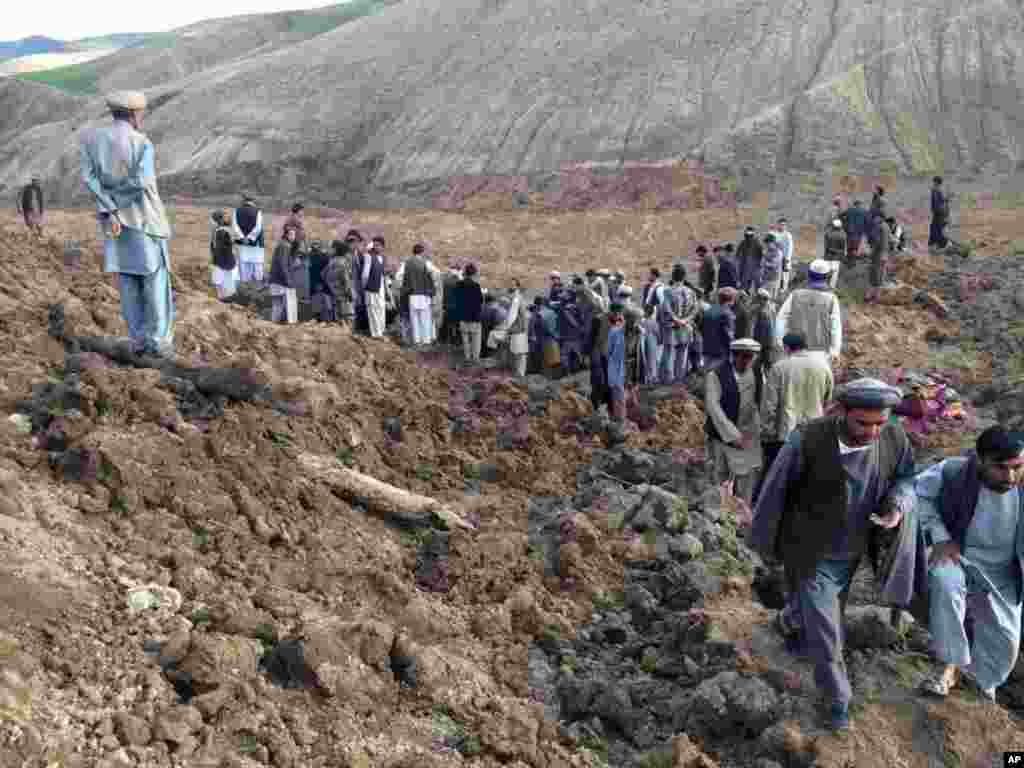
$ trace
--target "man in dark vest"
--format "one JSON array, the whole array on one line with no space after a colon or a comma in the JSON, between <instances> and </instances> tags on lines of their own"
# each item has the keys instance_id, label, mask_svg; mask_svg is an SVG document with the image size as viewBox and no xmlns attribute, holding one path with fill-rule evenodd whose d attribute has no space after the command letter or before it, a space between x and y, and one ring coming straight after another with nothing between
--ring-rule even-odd
<instances>
[{"instance_id":1,"label":"man in dark vest","mask_svg":"<svg viewBox=\"0 0 1024 768\"><path fill-rule=\"evenodd\" d=\"M942 190L943 179L939 176L934 176L930 202L931 214L928 245L929 250L938 249L943 249L949 244L944 232L949 220L949 207L948 198Z\"/></svg>"},{"instance_id":2,"label":"man in dark vest","mask_svg":"<svg viewBox=\"0 0 1024 768\"><path fill-rule=\"evenodd\" d=\"M408 302L411 332L411 341L414 347L429 344L433 337L431 303L436 289L424 255L425 247L418 243L413 247L412 255L405 263L401 289L403 302Z\"/></svg>"},{"instance_id":3,"label":"man in dark vest","mask_svg":"<svg viewBox=\"0 0 1024 768\"><path fill-rule=\"evenodd\" d=\"M745 229L744 236L737 250L737 260L739 268L740 288L751 295L760 285L760 276L764 254L761 242L757 237L754 227L749 226Z\"/></svg>"},{"instance_id":4,"label":"man in dark vest","mask_svg":"<svg viewBox=\"0 0 1024 768\"><path fill-rule=\"evenodd\" d=\"M375 236L372 240L369 248L364 255L362 267L361 283L365 297L365 303L369 329L369 335L373 338L380 338L384 336L386 321L386 288L384 271L384 258L383 254L385 243L383 236Z\"/></svg>"},{"instance_id":5,"label":"man in dark vest","mask_svg":"<svg viewBox=\"0 0 1024 768\"><path fill-rule=\"evenodd\" d=\"M18 210L23 216L26 224L30 230L40 238L42 234L42 224L44 209L43 195L39 177L32 177L29 184L24 186L18 198Z\"/></svg>"},{"instance_id":6,"label":"man in dark vest","mask_svg":"<svg viewBox=\"0 0 1024 768\"><path fill-rule=\"evenodd\" d=\"M834 730L845 730L849 724L849 707L852 693L843 657L842 619L851 584L862 558L876 542L878 530L895 528L908 510L912 510L914 462L911 445L900 423L890 421L891 408L903 400L900 391L876 379L858 379L842 387L837 396L842 412L808 422L790 433L765 477L754 513L750 540L752 547L768 561L782 561L790 591L785 609L777 616L777 625L795 647L807 653L815 665L815 681L828 702L828 725Z\"/></svg>"},{"instance_id":7,"label":"man in dark vest","mask_svg":"<svg viewBox=\"0 0 1024 768\"><path fill-rule=\"evenodd\" d=\"M718 292L718 302L705 311L702 318L702 342L705 367L709 369L726 360L730 353L730 346L735 338L736 317L733 311L737 293L733 287L721 287Z\"/></svg>"},{"instance_id":8,"label":"man in dark vest","mask_svg":"<svg viewBox=\"0 0 1024 768\"><path fill-rule=\"evenodd\" d=\"M1020 646L1022 577L1024 573L1024 493L1019 486L1024 477L1024 436L997 425L986 429L978 438L975 451L940 462L917 477L915 484L918 520L928 554L929 629L933 653L944 666L939 674L924 683L926 692L946 696L961 671L988 700L995 701L995 689L1005 682L1016 663ZM964 625L967 621L973 625L970 640Z\"/></svg>"},{"instance_id":9,"label":"man in dark vest","mask_svg":"<svg viewBox=\"0 0 1024 768\"><path fill-rule=\"evenodd\" d=\"M735 260L734 253L734 247L732 243L726 243L722 248L719 260L717 279L717 284L718 288L728 287L739 290L740 285L740 273Z\"/></svg>"},{"instance_id":10,"label":"man in dark vest","mask_svg":"<svg viewBox=\"0 0 1024 768\"><path fill-rule=\"evenodd\" d=\"M763 388L763 379L759 369L752 364L761 350L759 344L751 338L741 338L729 345L733 357L708 370L705 382L706 444L708 481L713 486L732 481L735 495L751 504L754 485L762 464L760 406Z\"/></svg>"}]
</instances>

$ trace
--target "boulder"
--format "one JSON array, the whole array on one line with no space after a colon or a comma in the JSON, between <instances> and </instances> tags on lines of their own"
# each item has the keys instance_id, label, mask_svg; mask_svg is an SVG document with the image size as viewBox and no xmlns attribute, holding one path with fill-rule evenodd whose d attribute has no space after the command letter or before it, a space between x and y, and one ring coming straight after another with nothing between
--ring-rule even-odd
<instances>
[{"instance_id":1,"label":"boulder","mask_svg":"<svg viewBox=\"0 0 1024 768\"><path fill-rule=\"evenodd\" d=\"M664 607L674 611L685 611L696 606L703 605L706 600L713 599L722 592L722 579L711 571L702 561L692 561L684 564L672 563L659 575L660 590Z\"/></svg>"},{"instance_id":2,"label":"boulder","mask_svg":"<svg viewBox=\"0 0 1024 768\"><path fill-rule=\"evenodd\" d=\"M734 671L725 671L701 683L695 691L687 718L687 731L694 734L722 737L728 735L747 734L749 738L757 736L777 719L779 706L778 694L768 683L757 677L745 677Z\"/></svg>"},{"instance_id":3,"label":"boulder","mask_svg":"<svg viewBox=\"0 0 1024 768\"><path fill-rule=\"evenodd\" d=\"M206 692L230 681L250 679L255 676L260 648L257 641L244 638L213 633L193 634L187 653L176 668L176 672L188 680L197 694Z\"/></svg>"}]
</instances>

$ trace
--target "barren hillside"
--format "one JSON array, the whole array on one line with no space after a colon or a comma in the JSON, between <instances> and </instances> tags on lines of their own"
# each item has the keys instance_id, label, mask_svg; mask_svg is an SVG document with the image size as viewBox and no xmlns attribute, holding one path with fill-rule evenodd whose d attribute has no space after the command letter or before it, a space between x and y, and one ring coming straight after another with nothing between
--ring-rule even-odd
<instances>
[{"instance_id":1,"label":"barren hillside","mask_svg":"<svg viewBox=\"0 0 1024 768\"><path fill-rule=\"evenodd\" d=\"M522 176L537 188L568 164L590 162L621 169L626 162L696 157L715 173L770 177L785 172L830 170L839 163L857 172L928 174L937 170L998 174L1020 169L1024 142L1020 68L1024 19L1019 3L1008 0L859 3L843 0L817 5L795 0L620 4L497 4L475 0L407 0L307 39L285 34L281 14L237 22L204 23L166 48L130 49L99 60L96 80L101 87L147 86L163 105L150 116L147 129L160 144L160 168L167 190L227 192L242 184L280 195L304 194L354 205L399 200L425 202L457 175ZM73 154L73 142L58 147L47 132L16 138L65 198L77 191L59 159ZM0 184L15 185L22 169L10 162L0 165ZM98 103L81 113L82 119L100 114Z\"/></svg>"}]
</instances>

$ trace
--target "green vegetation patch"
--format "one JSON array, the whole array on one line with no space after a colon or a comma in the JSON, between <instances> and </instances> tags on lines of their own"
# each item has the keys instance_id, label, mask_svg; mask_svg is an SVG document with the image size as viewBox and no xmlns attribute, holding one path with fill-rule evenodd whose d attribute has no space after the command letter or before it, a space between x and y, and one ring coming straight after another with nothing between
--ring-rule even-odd
<instances>
[{"instance_id":1,"label":"green vegetation patch","mask_svg":"<svg viewBox=\"0 0 1024 768\"><path fill-rule=\"evenodd\" d=\"M897 141L910 155L911 171L916 174L942 174L944 165L944 157L942 148L933 141L927 129L919 127L909 113L901 112L895 115L893 123L893 131Z\"/></svg>"},{"instance_id":2,"label":"green vegetation patch","mask_svg":"<svg viewBox=\"0 0 1024 768\"><path fill-rule=\"evenodd\" d=\"M93 95L99 93L98 77L98 69L92 61L79 64L64 66L37 72L19 74L14 77L29 81L37 82L76 94Z\"/></svg>"},{"instance_id":3,"label":"green vegetation patch","mask_svg":"<svg viewBox=\"0 0 1024 768\"><path fill-rule=\"evenodd\" d=\"M864 65L860 64L852 68L832 83L832 90L846 101L853 113L870 129L875 130L881 128L881 120L868 95Z\"/></svg>"}]
</instances>

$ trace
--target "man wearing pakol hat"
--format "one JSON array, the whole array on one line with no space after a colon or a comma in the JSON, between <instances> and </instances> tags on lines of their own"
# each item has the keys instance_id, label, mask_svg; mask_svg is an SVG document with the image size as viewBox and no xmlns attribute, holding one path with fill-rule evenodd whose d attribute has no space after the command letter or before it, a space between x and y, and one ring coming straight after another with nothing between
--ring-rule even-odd
<instances>
[{"instance_id":1,"label":"man wearing pakol hat","mask_svg":"<svg viewBox=\"0 0 1024 768\"><path fill-rule=\"evenodd\" d=\"M23 217L26 225L32 233L39 237L42 237L42 223L44 211L43 194L39 177L33 176L28 184L23 187L17 199L17 210Z\"/></svg>"},{"instance_id":2,"label":"man wearing pakol hat","mask_svg":"<svg viewBox=\"0 0 1024 768\"><path fill-rule=\"evenodd\" d=\"M789 589L786 608L777 616L777 626L789 639L791 649L806 653L814 663L816 684L826 697L828 726L836 731L848 728L852 693L843 657L843 613L855 571L866 553L875 552L880 531L897 527L904 515L912 514L914 462L911 445L900 423L890 420L891 409L902 401L902 392L881 381L867 378L847 383L837 394L841 412L808 422L790 433L768 472L754 510L750 544L767 561L782 561ZM881 586L883 602L908 604L913 591L913 568L904 564L891 570L894 577ZM903 556L913 558L915 550L912 537Z\"/></svg>"},{"instance_id":3,"label":"man wearing pakol hat","mask_svg":"<svg viewBox=\"0 0 1024 768\"><path fill-rule=\"evenodd\" d=\"M825 403L833 396L834 379L831 367L818 355L807 353L804 335L797 333L790 333L783 337L783 345L786 357L772 365L766 379L761 411L762 438L764 450L764 463L762 478L766 475L777 454L792 431L803 424L823 416Z\"/></svg>"},{"instance_id":4,"label":"man wearing pakol hat","mask_svg":"<svg viewBox=\"0 0 1024 768\"><path fill-rule=\"evenodd\" d=\"M753 488L762 464L761 431L759 413L763 389L763 379L753 364L761 346L751 338L740 338L730 344L731 358L709 369L705 382L705 411L707 416L705 425L708 481L714 486L732 480L735 495L745 500L748 504L752 502Z\"/></svg>"},{"instance_id":5,"label":"man wearing pakol hat","mask_svg":"<svg viewBox=\"0 0 1024 768\"><path fill-rule=\"evenodd\" d=\"M783 337L788 333L798 333L804 336L808 351L819 353L834 364L839 358L842 347L842 324L839 300L828 284L830 265L822 260L816 260L811 263L808 274L808 285L791 292L777 312L775 323L776 344L781 348Z\"/></svg>"},{"instance_id":6,"label":"man wearing pakol hat","mask_svg":"<svg viewBox=\"0 0 1024 768\"><path fill-rule=\"evenodd\" d=\"M924 685L927 692L945 697L961 672L989 701L995 701L995 690L1005 682L1016 663L1020 646L1022 580L1024 575L1024 498L1020 485L1024 477L1024 436L997 425L986 429L977 440L975 449L963 456L946 459L919 475L915 481L918 521L927 549L929 622L932 652L944 667ZM974 624L970 639L964 627L967 621Z\"/></svg>"},{"instance_id":7,"label":"man wearing pakol hat","mask_svg":"<svg viewBox=\"0 0 1024 768\"><path fill-rule=\"evenodd\" d=\"M432 325L433 321L432 302L436 290L433 278L424 257L425 245L417 242L413 247L411 256L404 261L400 269L402 273L398 289L401 304L408 307L409 326L412 346L423 346L431 343L433 336ZM396 282L400 278L396 274Z\"/></svg>"},{"instance_id":8,"label":"man wearing pakol hat","mask_svg":"<svg viewBox=\"0 0 1024 768\"><path fill-rule=\"evenodd\" d=\"M240 276L242 282L256 281L261 283L264 279L265 249L262 214L251 195L244 194L242 198L242 206L234 210L232 226L235 243L238 247Z\"/></svg>"},{"instance_id":9,"label":"man wearing pakol hat","mask_svg":"<svg viewBox=\"0 0 1024 768\"><path fill-rule=\"evenodd\" d=\"M122 314L136 351L152 355L168 355L173 353L174 300L171 283L168 243L171 233L165 210L157 188L153 145L141 130L146 101L144 94L136 92L118 92L106 97L113 119L112 125L88 131L82 137L80 147L81 172L83 183L95 199L104 243L104 272L118 273Z\"/></svg>"},{"instance_id":10,"label":"man wearing pakol hat","mask_svg":"<svg viewBox=\"0 0 1024 768\"><path fill-rule=\"evenodd\" d=\"M623 271L618 270L610 274L608 281L609 303L617 302L621 302L619 291L625 280L625 275Z\"/></svg>"}]
</instances>

